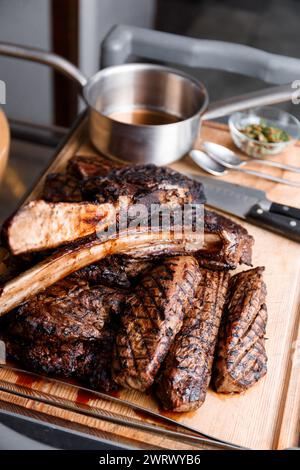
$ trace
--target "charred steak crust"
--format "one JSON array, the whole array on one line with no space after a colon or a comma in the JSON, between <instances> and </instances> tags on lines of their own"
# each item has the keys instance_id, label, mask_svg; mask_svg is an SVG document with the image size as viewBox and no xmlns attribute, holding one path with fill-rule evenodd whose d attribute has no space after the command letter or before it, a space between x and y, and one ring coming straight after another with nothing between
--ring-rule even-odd
<instances>
[{"instance_id":1,"label":"charred steak crust","mask_svg":"<svg viewBox=\"0 0 300 470\"><path fill-rule=\"evenodd\" d=\"M42 193L42 198L48 202L82 202L82 196L80 186L78 180L73 176L66 173L52 173L47 175L45 181Z\"/></svg>"},{"instance_id":2,"label":"charred steak crust","mask_svg":"<svg viewBox=\"0 0 300 470\"><path fill-rule=\"evenodd\" d=\"M114 329L107 325L104 330L100 341L60 341L58 340L54 343L49 343L45 341L33 340L11 336L1 335L5 342L8 357L17 360L27 368L37 373L66 378L73 377L88 383L93 388L103 391L108 392L117 388L111 377L111 365L114 340Z\"/></svg>"},{"instance_id":3,"label":"charred steak crust","mask_svg":"<svg viewBox=\"0 0 300 470\"><path fill-rule=\"evenodd\" d=\"M131 203L139 203L148 205L151 203L170 203L174 202L174 205L181 205L185 203L205 203L205 198L202 184L191 179L175 171L165 167L160 167L150 164L148 165L126 166L122 168L113 170L108 174L106 178L100 177L90 178L82 184L82 191L83 197L89 201L106 202L117 202L120 196L125 196L131 199Z\"/></svg>"},{"instance_id":4,"label":"charred steak crust","mask_svg":"<svg viewBox=\"0 0 300 470\"><path fill-rule=\"evenodd\" d=\"M88 156L86 155L78 155L69 160L67 167L67 174L71 175L77 179L82 180L92 177L97 176L106 176L112 169L121 167L121 164L104 157L93 155Z\"/></svg>"},{"instance_id":5,"label":"charred steak crust","mask_svg":"<svg viewBox=\"0 0 300 470\"><path fill-rule=\"evenodd\" d=\"M103 259L97 263L90 265L75 272L72 277L85 280L93 284L99 284L111 287L118 287L126 289L129 289L137 276L149 269L153 266L154 261L149 260L136 260L125 257L127 256L114 255Z\"/></svg>"},{"instance_id":6,"label":"charred steak crust","mask_svg":"<svg viewBox=\"0 0 300 470\"><path fill-rule=\"evenodd\" d=\"M143 391L149 388L153 383L160 366L164 359L175 336L181 328L183 317L193 298L200 279L200 275L197 261L192 257L187 256L168 259L144 275L131 296L128 297L123 313L120 319L120 326L116 338L115 357L113 363L113 378L119 385Z\"/></svg>"},{"instance_id":7,"label":"charred steak crust","mask_svg":"<svg viewBox=\"0 0 300 470\"><path fill-rule=\"evenodd\" d=\"M211 375L214 352L228 285L229 274L225 272L200 269L200 283L193 304L186 311L181 330L177 335L171 347L161 371L156 392L159 399L165 409L180 412L196 409L204 402Z\"/></svg>"},{"instance_id":8,"label":"charred steak crust","mask_svg":"<svg viewBox=\"0 0 300 470\"><path fill-rule=\"evenodd\" d=\"M205 253L201 252L201 253L198 259L201 266L211 269L235 269L240 264L251 265L252 259L252 247L254 243L254 238L239 224L213 211L205 209L204 214L204 231L209 234L219 234L221 239L219 249Z\"/></svg>"},{"instance_id":9,"label":"charred steak crust","mask_svg":"<svg viewBox=\"0 0 300 470\"><path fill-rule=\"evenodd\" d=\"M263 279L263 266L235 274L230 281L227 300L220 330L214 369L214 386L218 392L227 393L242 392L250 387L267 373L267 357L265 349L265 337L267 319L266 296L266 286Z\"/></svg>"},{"instance_id":10,"label":"charred steak crust","mask_svg":"<svg viewBox=\"0 0 300 470\"><path fill-rule=\"evenodd\" d=\"M87 282L69 277L31 298L28 302L9 314L1 322L1 338L5 341L9 357L16 359L30 369L43 374L57 375L63 377L75 377L85 381L98 390L108 391L116 388L111 377L111 367L117 317L118 317L125 297L124 291L102 286L90 286Z\"/></svg>"},{"instance_id":11,"label":"charred steak crust","mask_svg":"<svg viewBox=\"0 0 300 470\"><path fill-rule=\"evenodd\" d=\"M27 302L19 307L15 313L9 329L10 336L16 336L34 341L36 339L45 341L50 344L59 341L77 341L101 339L104 326L110 319L112 315L117 314L124 300L124 293L119 290L97 285L92 287L87 282L69 277L55 284L33 297Z\"/></svg>"}]
</instances>

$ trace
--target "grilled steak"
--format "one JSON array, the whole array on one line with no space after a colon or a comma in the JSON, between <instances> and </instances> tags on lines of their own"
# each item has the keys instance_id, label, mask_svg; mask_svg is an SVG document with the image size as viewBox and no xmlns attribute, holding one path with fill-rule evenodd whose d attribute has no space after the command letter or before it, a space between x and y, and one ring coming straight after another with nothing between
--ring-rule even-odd
<instances>
[{"instance_id":1,"label":"grilled steak","mask_svg":"<svg viewBox=\"0 0 300 470\"><path fill-rule=\"evenodd\" d=\"M35 297L2 320L1 335L6 344L9 356L20 361L27 367L38 372L66 377L73 376L89 382L93 387L103 390L108 390L114 387L111 378L111 372L112 352L115 334L115 322L123 303L125 294L119 290L100 286L91 286L87 283L70 277L54 285Z\"/></svg>"},{"instance_id":2,"label":"grilled steak","mask_svg":"<svg viewBox=\"0 0 300 470\"><path fill-rule=\"evenodd\" d=\"M19 273L22 267L22 263L16 257L12 256L8 249L4 248L6 247L0 245L0 286L5 283L11 279Z\"/></svg>"},{"instance_id":3,"label":"grilled steak","mask_svg":"<svg viewBox=\"0 0 300 470\"><path fill-rule=\"evenodd\" d=\"M9 328L9 334L32 340L38 339L51 343L58 341L95 340L101 338L104 325L109 321L113 314L117 314L124 300L124 293L119 290L97 285L91 286L86 282L69 277L52 286L35 296L31 297L29 301L19 307Z\"/></svg>"},{"instance_id":4,"label":"grilled steak","mask_svg":"<svg viewBox=\"0 0 300 470\"><path fill-rule=\"evenodd\" d=\"M81 202L82 198L81 189L78 180L73 176L66 173L51 173L46 176L45 182L42 193L42 199L43 199L49 202Z\"/></svg>"},{"instance_id":5,"label":"grilled steak","mask_svg":"<svg viewBox=\"0 0 300 470\"><path fill-rule=\"evenodd\" d=\"M152 204L168 204L169 207L182 205L189 203L205 203L205 198L202 184L192 180L181 174L175 171L165 167L159 167L150 164L148 165L126 166L119 169L115 169L108 173L107 178L99 177L90 178L83 183L82 190L84 200L101 203L106 202L110 202L114 203L118 202L120 196L126 197L130 204L145 204L148 208Z\"/></svg>"},{"instance_id":6,"label":"grilled steak","mask_svg":"<svg viewBox=\"0 0 300 470\"><path fill-rule=\"evenodd\" d=\"M107 392L116 389L116 384L112 381L111 374L111 365L114 340L114 329L107 327L103 330L103 335L100 341L80 341L70 342L66 341L51 343L35 340L29 340L13 336L8 336L2 335L3 340L5 341L7 354L9 358L15 359L28 369L38 373L65 378L72 377L85 381L92 387L98 390Z\"/></svg>"},{"instance_id":7,"label":"grilled steak","mask_svg":"<svg viewBox=\"0 0 300 470\"><path fill-rule=\"evenodd\" d=\"M153 165L135 167L125 167L121 169L112 170L106 178L101 177L89 178L84 184L83 189L84 199L95 203L84 202L76 203L46 202L42 200L32 201L23 206L5 225L6 236L11 250L15 254L33 251L41 251L62 245L97 232L99 233L115 222L116 215L120 210L120 204L119 197L123 195L122 206L126 208L133 204L144 204L149 210L154 203L164 204L170 207L179 207L189 203L200 203L204 202L203 188L201 184L193 181L177 172L164 168L159 168Z\"/></svg>"},{"instance_id":8,"label":"grilled steak","mask_svg":"<svg viewBox=\"0 0 300 470\"><path fill-rule=\"evenodd\" d=\"M66 173L52 173L47 175L45 181L42 194L42 198L49 202L81 202L83 199L81 189L81 180L91 177L98 176L106 176L113 168L121 166L116 163L99 156L74 156L68 163L67 169Z\"/></svg>"},{"instance_id":9,"label":"grilled steak","mask_svg":"<svg viewBox=\"0 0 300 470\"><path fill-rule=\"evenodd\" d=\"M128 258L125 256L116 255L105 258L99 262L85 267L75 272L72 276L79 279L83 279L94 284L100 284L112 287L118 287L128 289L130 288L135 278L148 269L154 264L153 260L137 260Z\"/></svg>"},{"instance_id":10,"label":"grilled steak","mask_svg":"<svg viewBox=\"0 0 300 470\"><path fill-rule=\"evenodd\" d=\"M158 381L157 394L165 409L181 412L196 409L204 402L211 375L213 358L223 306L225 301L229 275L225 272L200 269L200 284L193 303L186 311L181 330L177 335L171 347L164 364Z\"/></svg>"},{"instance_id":11,"label":"grilled steak","mask_svg":"<svg viewBox=\"0 0 300 470\"><path fill-rule=\"evenodd\" d=\"M198 259L201 266L211 269L235 269L240 264L251 265L252 251L254 240L252 236L248 234L247 230L240 225L229 219L221 215L209 210L205 210L204 217L204 227L205 237L219 236L219 244L212 249L211 245L207 243L207 250L203 249L199 254Z\"/></svg>"},{"instance_id":12,"label":"grilled steak","mask_svg":"<svg viewBox=\"0 0 300 470\"><path fill-rule=\"evenodd\" d=\"M196 252L199 247L199 242L194 233L185 230L184 239L177 238L171 230L153 231L149 232L148 227L141 227L139 231L134 228L120 232L118 236L106 239L92 238L83 242L74 243L62 250L50 256L0 287L0 316L9 311L39 292L71 274L110 255L117 254L126 254L129 258L144 259L174 255L182 255Z\"/></svg>"},{"instance_id":13,"label":"grilled steak","mask_svg":"<svg viewBox=\"0 0 300 470\"><path fill-rule=\"evenodd\" d=\"M51 249L75 240L104 230L115 221L115 210L111 204L92 204L84 202L80 203L51 203L40 200L36 200L28 203L20 208L14 216L6 222L3 230L3 234L7 239L10 248L13 254L18 254Z\"/></svg>"},{"instance_id":14,"label":"grilled steak","mask_svg":"<svg viewBox=\"0 0 300 470\"><path fill-rule=\"evenodd\" d=\"M267 368L267 358L264 341L267 318L267 311L265 303L266 295L266 286L263 280L263 268L259 267L234 275L230 281L227 301L220 331L215 363L214 368L214 386L218 392L227 393L241 392L250 387L266 374Z\"/></svg>"},{"instance_id":15,"label":"grilled steak","mask_svg":"<svg viewBox=\"0 0 300 470\"><path fill-rule=\"evenodd\" d=\"M98 176L106 176L112 169L117 168L121 166L121 164L103 157L94 155L88 156L78 155L69 160L67 168L67 173L72 176L80 180L83 180L91 177Z\"/></svg>"},{"instance_id":16,"label":"grilled steak","mask_svg":"<svg viewBox=\"0 0 300 470\"><path fill-rule=\"evenodd\" d=\"M164 359L175 336L181 328L183 317L193 298L199 282L199 270L196 259L190 257L179 257L168 259L144 275L132 294L127 300L124 311L120 319L120 327L117 334L115 357L113 364L113 378L120 385L143 391L151 386L161 364Z\"/></svg>"}]
</instances>

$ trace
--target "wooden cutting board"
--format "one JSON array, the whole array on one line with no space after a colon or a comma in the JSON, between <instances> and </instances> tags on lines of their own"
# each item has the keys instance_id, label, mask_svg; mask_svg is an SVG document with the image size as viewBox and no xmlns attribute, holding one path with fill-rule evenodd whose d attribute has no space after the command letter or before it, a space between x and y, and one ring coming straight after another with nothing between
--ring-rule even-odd
<instances>
[{"instance_id":1,"label":"wooden cutting board","mask_svg":"<svg viewBox=\"0 0 300 470\"><path fill-rule=\"evenodd\" d=\"M4 113L0 107L0 183L7 163L9 148L10 137L9 132L9 128L7 120Z\"/></svg>"},{"instance_id":2,"label":"wooden cutting board","mask_svg":"<svg viewBox=\"0 0 300 470\"><path fill-rule=\"evenodd\" d=\"M259 449L281 449L298 445L300 408L300 336L299 325L300 279L300 245L264 230L240 221L255 238L253 257L253 266L262 265L266 267L265 278L268 290L267 302L269 315L266 347L269 360L267 375L255 386L244 394L232 396L219 395L210 390L203 406L196 412L172 415L176 420L181 421L215 437L247 447ZM137 446L156 448L184 449L190 447L183 443L177 443L169 439L114 425L93 418L83 417L75 412L63 411L51 406L39 403L1 391L0 400L31 410L37 411L46 415L59 418L82 425L91 432L99 431L118 438L131 437ZM82 119L60 150L47 172L61 171L71 157L77 154L90 156L97 153L88 141L86 119ZM267 191L268 197L277 202L294 205L300 207L300 193L299 189L263 181L247 175L232 173L225 180L258 188ZM233 148L227 126L207 121L202 128L202 139L214 141ZM76 393L62 386L54 386L42 380L29 384L32 388L70 399L74 403L80 399ZM125 390L120 393L120 397L148 408L160 412L157 402L149 395ZM297 144L276 158L283 162L300 166L300 141ZM115 411L145 420L131 411L120 410L115 404L92 399L88 404L109 411ZM2 380L27 385L25 379L10 371L0 370L0 385ZM187 156L178 163L174 164L173 168L197 173L199 170ZM294 179L300 181L300 175L296 175L276 169L267 169L275 175ZM30 195L30 199L38 197L42 187L44 176ZM199 137L196 147L200 146L201 141Z\"/></svg>"}]
</instances>

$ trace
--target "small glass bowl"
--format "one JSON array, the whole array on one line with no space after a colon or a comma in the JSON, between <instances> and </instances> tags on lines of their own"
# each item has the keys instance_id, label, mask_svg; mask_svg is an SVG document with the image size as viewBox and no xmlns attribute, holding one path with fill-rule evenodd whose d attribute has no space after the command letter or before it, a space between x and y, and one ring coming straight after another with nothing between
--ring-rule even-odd
<instances>
[{"instance_id":1,"label":"small glass bowl","mask_svg":"<svg viewBox=\"0 0 300 470\"><path fill-rule=\"evenodd\" d=\"M249 156L255 158L263 158L269 155L275 155L281 152L287 147L295 143L295 142L300 136L300 123L297 118L290 114L277 108L268 106L259 107L244 111L235 113L230 116L228 122L232 138L236 146L239 148ZM268 126L279 128L287 132L290 136L290 140L281 142L271 143L261 142L247 136L242 131L247 125L254 124L260 124L262 120Z\"/></svg>"}]
</instances>

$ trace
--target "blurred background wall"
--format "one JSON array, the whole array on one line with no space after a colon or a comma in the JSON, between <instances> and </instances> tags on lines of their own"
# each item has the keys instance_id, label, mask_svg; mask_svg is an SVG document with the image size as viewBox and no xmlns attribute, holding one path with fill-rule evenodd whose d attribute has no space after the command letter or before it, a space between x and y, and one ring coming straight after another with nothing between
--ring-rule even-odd
<instances>
[{"instance_id":1,"label":"blurred background wall","mask_svg":"<svg viewBox=\"0 0 300 470\"><path fill-rule=\"evenodd\" d=\"M104 36L114 24L121 23L156 29L198 38L207 38L242 43L276 53L300 57L299 45L300 33L299 23L300 15L300 0L294 0L192 0L0 0L0 40L19 43L54 51L66 57L77 65L89 76L98 71L100 56L100 44ZM0 79L5 80L7 84L7 103L5 110L11 118L47 124L52 123L69 126L77 112L77 91L70 83L55 74L46 67L0 57ZM256 89L264 85L257 80L222 72L203 70L193 71L194 74L203 80L208 87L212 100ZM293 109L294 114L300 115L299 109Z\"/></svg>"}]
</instances>

